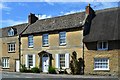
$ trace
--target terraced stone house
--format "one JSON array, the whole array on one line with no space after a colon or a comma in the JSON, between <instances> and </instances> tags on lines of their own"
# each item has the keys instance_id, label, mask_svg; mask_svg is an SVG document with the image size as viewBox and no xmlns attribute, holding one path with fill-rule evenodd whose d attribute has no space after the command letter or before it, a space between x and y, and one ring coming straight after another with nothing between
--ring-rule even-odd
<instances>
[{"instance_id":1,"label":"terraced stone house","mask_svg":"<svg viewBox=\"0 0 120 80\"><path fill-rule=\"evenodd\" d=\"M90 29L89 34L85 35L83 41L85 46L84 50L85 64L85 73L88 74L94 74L107 75L119 75L120 77L120 52L120 27L119 23L120 19L120 8L110 8L112 9L108 9L97 11L96 10L96 15L94 19L92 20Z\"/></svg>"},{"instance_id":2,"label":"terraced stone house","mask_svg":"<svg viewBox=\"0 0 120 80\"><path fill-rule=\"evenodd\" d=\"M48 72L48 67L51 66L52 66L58 69L58 72L61 66L63 70L64 69L68 69L70 68L69 65L72 52L76 51L75 52L79 55L76 57L82 57L82 37L83 33L82 28L82 24L79 22L82 22L84 18L84 14L82 11L81 13L77 13L69 15L62 16L51 18L40 20L38 20L34 23L29 26L23 33L21 37L21 55L22 55L21 59L21 63L26 65L26 67L31 68L36 66L41 68L43 72Z\"/></svg>"},{"instance_id":3,"label":"terraced stone house","mask_svg":"<svg viewBox=\"0 0 120 80\"><path fill-rule=\"evenodd\" d=\"M120 9L119 7L95 11L89 6L86 7L86 11L62 16L55 17L44 19L38 20L38 19L34 14L30 14L29 18L28 19L28 23L9 27L5 28L2 29L2 35L1 39L2 48L2 57L3 70L15 71L19 71L19 67L18 69L16 69L17 61L16 63L17 59L20 67L20 64L24 64L28 68L39 67L42 71L43 72L48 73L48 67L50 66L55 67L58 72L60 68L65 69L69 72L70 72L70 66L71 56L73 52L77 52L77 58L83 58L85 67L84 68L84 73L87 74L111 75L119 75L120 65L120 53L119 55L120 48L119 43L120 45L119 27L118 23L119 19L119 15ZM9 37L9 32L13 35L12 31L14 31L14 35L10 36ZM83 45L84 42L84 47Z\"/></svg>"},{"instance_id":4,"label":"terraced stone house","mask_svg":"<svg viewBox=\"0 0 120 80\"><path fill-rule=\"evenodd\" d=\"M0 29L0 45L1 43L0 48L1 53L0 54L0 58L3 72L4 71L14 71L19 72L20 70L21 56L20 52L21 54L21 42L20 38L21 40L21 35L24 31L25 29L26 31L26 28L37 20L39 19L33 14L30 14L28 17L28 23L25 23L16 25L3 28Z\"/></svg>"},{"instance_id":5,"label":"terraced stone house","mask_svg":"<svg viewBox=\"0 0 120 80\"><path fill-rule=\"evenodd\" d=\"M25 27L27 26L27 23L23 24L17 25L14 26L10 26L5 28L0 29L1 30L0 43L0 55L1 53L0 58L2 65L2 70L7 71L19 71L19 39L18 41L19 35L18 37L19 34L24 28Z\"/></svg>"}]
</instances>

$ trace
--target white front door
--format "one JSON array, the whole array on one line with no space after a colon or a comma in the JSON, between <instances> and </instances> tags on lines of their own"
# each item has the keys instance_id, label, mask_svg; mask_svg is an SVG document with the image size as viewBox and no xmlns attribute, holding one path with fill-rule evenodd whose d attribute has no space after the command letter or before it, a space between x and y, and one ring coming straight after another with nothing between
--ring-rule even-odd
<instances>
[{"instance_id":1,"label":"white front door","mask_svg":"<svg viewBox=\"0 0 120 80\"><path fill-rule=\"evenodd\" d=\"M44 72L48 72L49 66L49 58L47 57L42 57L42 71Z\"/></svg>"},{"instance_id":2,"label":"white front door","mask_svg":"<svg viewBox=\"0 0 120 80\"><path fill-rule=\"evenodd\" d=\"M16 72L19 72L20 70L20 61L18 60L16 60Z\"/></svg>"}]
</instances>

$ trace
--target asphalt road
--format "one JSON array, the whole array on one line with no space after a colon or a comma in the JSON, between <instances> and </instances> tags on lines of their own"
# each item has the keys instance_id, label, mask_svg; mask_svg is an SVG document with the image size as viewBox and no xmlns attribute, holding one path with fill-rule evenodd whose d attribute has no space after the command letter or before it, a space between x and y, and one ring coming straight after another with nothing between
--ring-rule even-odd
<instances>
[{"instance_id":1,"label":"asphalt road","mask_svg":"<svg viewBox=\"0 0 120 80\"><path fill-rule=\"evenodd\" d=\"M2 72L2 76L1 74L0 78L2 78L2 80L120 80L116 77L108 76L93 76L79 75L71 75L63 74L65 75L61 74L50 74L36 73L38 74L34 73L23 73L9 72Z\"/></svg>"}]
</instances>

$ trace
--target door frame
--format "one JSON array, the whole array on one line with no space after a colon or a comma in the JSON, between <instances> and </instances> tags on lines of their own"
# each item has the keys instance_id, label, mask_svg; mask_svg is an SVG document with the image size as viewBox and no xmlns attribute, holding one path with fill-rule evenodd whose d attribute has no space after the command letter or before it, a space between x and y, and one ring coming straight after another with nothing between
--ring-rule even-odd
<instances>
[{"instance_id":1,"label":"door frame","mask_svg":"<svg viewBox=\"0 0 120 80\"><path fill-rule=\"evenodd\" d=\"M44 55L47 55L48 59L48 66L49 64L48 68L49 70L50 63L49 59L50 61L49 54L43 54L42 57L42 72L43 70L43 59ZM48 73L48 72L49 71L45 72Z\"/></svg>"}]
</instances>

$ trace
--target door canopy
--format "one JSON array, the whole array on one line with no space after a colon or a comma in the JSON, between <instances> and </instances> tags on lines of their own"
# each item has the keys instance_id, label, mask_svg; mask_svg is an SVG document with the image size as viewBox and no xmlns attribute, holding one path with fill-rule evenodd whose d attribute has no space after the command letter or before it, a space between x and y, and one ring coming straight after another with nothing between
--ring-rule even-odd
<instances>
[{"instance_id":1,"label":"door canopy","mask_svg":"<svg viewBox=\"0 0 120 80\"><path fill-rule=\"evenodd\" d=\"M48 56L51 57L52 57L52 54L46 51L42 51L38 53L38 54L40 58L43 54L43 56L47 56L48 58Z\"/></svg>"}]
</instances>

